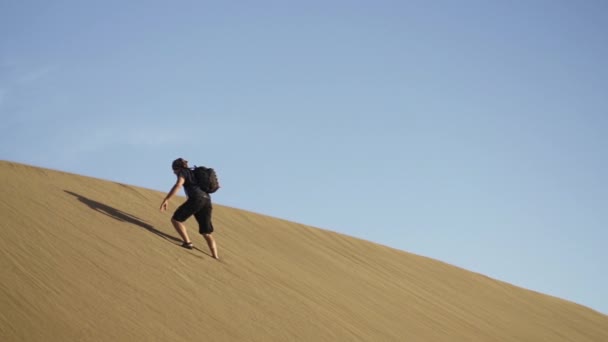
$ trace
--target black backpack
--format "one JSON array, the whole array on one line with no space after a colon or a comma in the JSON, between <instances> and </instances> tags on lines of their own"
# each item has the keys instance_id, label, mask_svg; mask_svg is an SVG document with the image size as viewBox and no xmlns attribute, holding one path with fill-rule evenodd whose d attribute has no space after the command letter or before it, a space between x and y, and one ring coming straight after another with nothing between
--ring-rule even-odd
<instances>
[{"instance_id":1,"label":"black backpack","mask_svg":"<svg viewBox=\"0 0 608 342\"><path fill-rule=\"evenodd\" d=\"M217 191L220 187L216 173L214 169L201 166L195 166L193 170L194 176L198 184L202 190L208 193L213 193Z\"/></svg>"}]
</instances>

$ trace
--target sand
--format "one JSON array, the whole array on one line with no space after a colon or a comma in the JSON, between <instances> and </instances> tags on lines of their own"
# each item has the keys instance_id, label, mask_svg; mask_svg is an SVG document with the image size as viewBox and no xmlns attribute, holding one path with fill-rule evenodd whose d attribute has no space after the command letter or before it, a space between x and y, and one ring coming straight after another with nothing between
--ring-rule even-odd
<instances>
[{"instance_id":1,"label":"sand","mask_svg":"<svg viewBox=\"0 0 608 342\"><path fill-rule=\"evenodd\" d=\"M214 203L214 222L221 261L212 259L193 218L185 222L196 249L189 250L180 247L179 237L170 224L171 213L184 197L174 199L164 214L157 209L166 193L139 187L0 160L0 341L381 341L587 341L608 342L608 316L578 304L525 289L435 260L330 231Z\"/></svg>"}]
</instances>

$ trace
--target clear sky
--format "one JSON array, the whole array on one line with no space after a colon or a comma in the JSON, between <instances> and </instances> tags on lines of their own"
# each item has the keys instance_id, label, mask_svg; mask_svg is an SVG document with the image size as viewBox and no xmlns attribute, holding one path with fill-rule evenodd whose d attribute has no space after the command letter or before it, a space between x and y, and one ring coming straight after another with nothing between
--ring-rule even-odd
<instances>
[{"instance_id":1,"label":"clear sky","mask_svg":"<svg viewBox=\"0 0 608 342\"><path fill-rule=\"evenodd\" d=\"M177 157L216 168L223 188L214 195L214 202L343 233L450 263L513 284L580 303L608 314L608 1L386 1L316 1L60 1L5 0L0 2L0 158L168 192L175 180L169 165Z\"/></svg>"}]
</instances>

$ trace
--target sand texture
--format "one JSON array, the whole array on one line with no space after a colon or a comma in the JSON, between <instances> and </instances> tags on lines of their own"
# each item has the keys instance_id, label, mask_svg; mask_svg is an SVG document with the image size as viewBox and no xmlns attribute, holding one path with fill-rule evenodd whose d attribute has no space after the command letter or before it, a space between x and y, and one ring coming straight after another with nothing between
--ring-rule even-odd
<instances>
[{"instance_id":1,"label":"sand texture","mask_svg":"<svg viewBox=\"0 0 608 342\"><path fill-rule=\"evenodd\" d=\"M157 209L166 193L99 179L4 161L0 161L0 341L323 341L511 341L515 342L608 341L608 316L574 303L518 287L435 260L326 230L221 205L214 204L214 222L221 261L212 259L192 217L185 223L197 249L189 250L180 247L180 241L169 220L172 212L185 198L179 197L170 203L169 212L162 213Z\"/></svg>"}]
</instances>

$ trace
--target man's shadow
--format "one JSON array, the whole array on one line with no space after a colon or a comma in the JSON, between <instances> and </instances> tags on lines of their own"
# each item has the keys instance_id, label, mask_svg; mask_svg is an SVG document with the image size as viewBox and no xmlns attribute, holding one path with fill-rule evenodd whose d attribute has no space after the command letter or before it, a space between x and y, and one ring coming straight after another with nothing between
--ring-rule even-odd
<instances>
[{"instance_id":1,"label":"man's shadow","mask_svg":"<svg viewBox=\"0 0 608 342\"><path fill-rule=\"evenodd\" d=\"M132 215L117 209L96 201L90 199L70 191L64 190L67 193L75 197L80 201L92 209L115 219L124 222L131 223L149 231L167 240L170 240L181 244L182 240L158 230L138 217Z\"/></svg>"}]
</instances>

